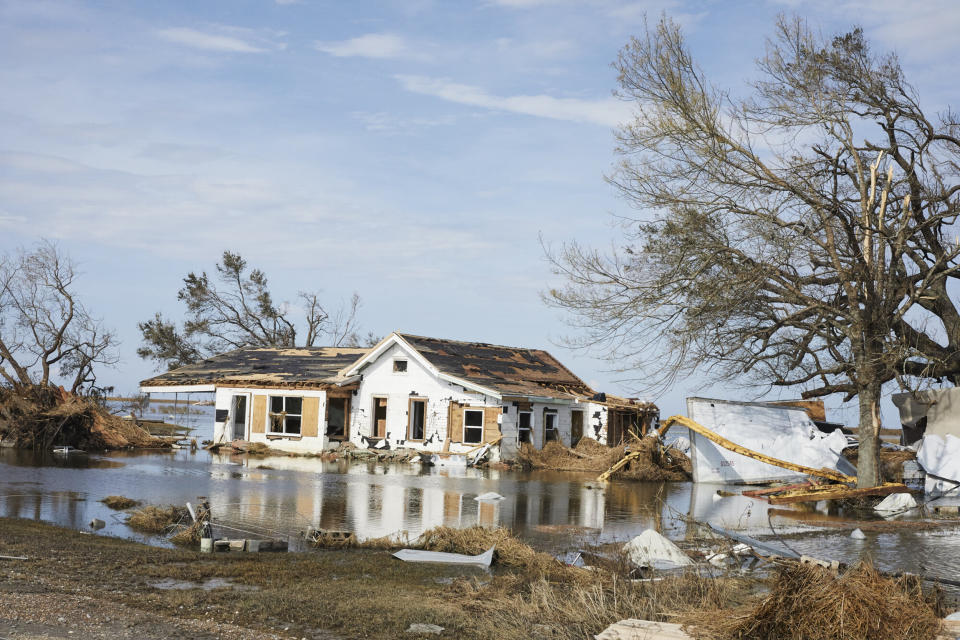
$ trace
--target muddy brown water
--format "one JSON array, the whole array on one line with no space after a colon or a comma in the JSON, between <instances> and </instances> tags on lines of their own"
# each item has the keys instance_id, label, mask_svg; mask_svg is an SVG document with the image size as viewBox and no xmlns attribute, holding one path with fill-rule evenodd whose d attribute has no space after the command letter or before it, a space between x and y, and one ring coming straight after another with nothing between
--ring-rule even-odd
<instances>
[{"instance_id":1,"label":"muddy brown water","mask_svg":"<svg viewBox=\"0 0 960 640\"><path fill-rule=\"evenodd\" d=\"M865 540L851 540L848 530L813 528L768 511L767 503L738 495L721 497L716 491L737 488L687 483L594 482L593 474L554 472L521 472L471 469L452 470L396 464L331 462L302 458L250 458L181 450L172 452L117 452L66 456L0 448L0 516L36 519L89 532L93 517L107 522L96 534L118 536L157 545L170 545L164 538L139 534L125 525L126 514L109 509L98 501L109 495L123 495L151 504L183 504L204 495L210 501L218 536L241 538L288 538L293 549L304 549L298 533L310 526L354 532L362 538L395 535L415 536L437 525L464 527L478 524L508 527L537 547L562 555L574 553L586 543L625 541L653 526L682 543L693 535L682 519L688 515L817 557L851 562L868 555L882 568L960 579L960 529L954 527L929 531L867 532ZM483 503L473 498L488 491L500 494L504 499Z\"/></svg>"}]
</instances>

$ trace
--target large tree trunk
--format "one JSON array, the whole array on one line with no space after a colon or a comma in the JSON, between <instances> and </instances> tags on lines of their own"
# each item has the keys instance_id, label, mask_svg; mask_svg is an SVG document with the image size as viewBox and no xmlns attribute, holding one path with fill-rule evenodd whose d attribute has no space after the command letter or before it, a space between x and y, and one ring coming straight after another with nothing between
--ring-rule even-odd
<instances>
[{"instance_id":1,"label":"large tree trunk","mask_svg":"<svg viewBox=\"0 0 960 640\"><path fill-rule=\"evenodd\" d=\"M877 486L880 482L878 457L879 453L879 438L881 425L880 408L880 384L869 384L858 393L860 414L858 431L859 441L857 472L857 488L864 488Z\"/></svg>"}]
</instances>

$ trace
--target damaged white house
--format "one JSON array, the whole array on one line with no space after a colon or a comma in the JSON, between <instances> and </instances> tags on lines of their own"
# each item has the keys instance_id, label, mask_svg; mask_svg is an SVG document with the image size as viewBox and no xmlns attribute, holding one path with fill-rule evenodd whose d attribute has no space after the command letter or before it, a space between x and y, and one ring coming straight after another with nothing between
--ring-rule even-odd
<instances>
[{"instance_id":1,"label":"damaged white house","mask_svg":"<svg viewBox=\"0 0 960 640\"><path fill-rule=\"evenodd\" d=\"M491 443L493 458L512 458L524 441L539 449L553 439L572 447L584 436L615 445L633 433L645 433L659 418L655 405L599 395L546 351L392 333L372 348L251 348L237 350L142 381L141 392L214 392L216 396L215 441L248 440L291 451L320 452L348 441L360 447L406 448L430 452L463 453Z\"/></svg>"}]
</instances>

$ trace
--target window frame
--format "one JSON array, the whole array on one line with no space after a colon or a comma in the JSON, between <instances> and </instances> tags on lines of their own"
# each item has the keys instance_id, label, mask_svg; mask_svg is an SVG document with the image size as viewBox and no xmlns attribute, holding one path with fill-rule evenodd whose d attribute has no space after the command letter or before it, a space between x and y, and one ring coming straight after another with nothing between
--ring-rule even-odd
<instances>
[{"instance_id":1,"label":"window frame","mask_svg":"<svg viewBox=\"0 0 960 640\"><path fill-rule=\"evenodd\" d=\"M269 436L301 437L303 428L303 406L304 396L299 396L268 395L267 423L265 433ZM287 412L287 399L292 399L299 400L301 405L299 413ZM287 420L293 417L297 418L299 422L299 427L296 432L288 431ZM282 431L274 431L274 416L282 416ZM274 398L281 398L283 410L279 413L273 411Z\"/></svg>"},{"instance_id":2,"label":"window frame","mask_svg":"<svg viewBox=\"0 0 960 640\"><path fill-rule=\"evenodd\" d=\"M409 370L409 358L401 358L399 357L392 360L392 372L395 374L407 374ZM403 362L403 370L398 369L398 364Z\"/></svg>"},{"instance_id":3,"label":"window frame","mask_svg":"<svg viewBox=\"0 0 960 640\"><path fill-rule=\"evenodd\" d=\"M544 444L551 441L556 441L560 442L561 438L559 430L559 415L557 409L544 409L543 414L543 432ZM551 428L548 427L548 417L552 417L553 427ZM551 432L553 433L553 437L549 437Z\"/></svg>"},{"instance_id":4,"label":"window frame","mask_svg":"<svg viewBox=\"0 0 960 640\"><path fill-rule=\"evenodd\" d=\"M484 442L485 412L484 408L463 408L462 433L462 442L466 444L481 444ZM479 426L473 425L467 426L467 417L468 413L479 413L481 418ZM479 438L476 440L469 440L467 436L468 430L479 430Z\"/></svg>"},{"instance_id":5,"label":"window frame","mask_svg":"<svg viewBox=\"0 0 960 640\"><path fill-rule=\"evenodd\" d=\"M531 410L523 410L518 411L517 426L517 438L518 444L521 443L526 442L532 445L534 436L534 412ZM521 416L525 414L529 416L528 428L521 427ZM528 435L525 441L522 436L523 432L527 432Z\"/></svg>"},{"instance_id":6,"label":"window frame","mask_svg":"<svg viewBox=\"0 0 960 640\"><path fill-rule=\"evenodd\" d=\"M348 441L350 436L349 432L350 422L350 397L344 396L328 396L326 399L326 416L324 433L324 437L331 441L337 441L341 442ZM329 426L330 404L335 401L343 401L344 406L343 425L343 435L329 434Z\"/></svg>"},{"instance_id":7,"label":"window frame","mask_svg":"<svg viewBox=\"0 0 960 640\"><path fill-rule=\"evenodd\" d=\"M426 438L428 398L415 397L409 399L408 406L408 420L407 439L414 442L423 442ZM413 437L414 405L416 403L422 403L423 407L423 423L421 427L422 431L422 436L418 438Z\"/></svg>"}]
</instances>

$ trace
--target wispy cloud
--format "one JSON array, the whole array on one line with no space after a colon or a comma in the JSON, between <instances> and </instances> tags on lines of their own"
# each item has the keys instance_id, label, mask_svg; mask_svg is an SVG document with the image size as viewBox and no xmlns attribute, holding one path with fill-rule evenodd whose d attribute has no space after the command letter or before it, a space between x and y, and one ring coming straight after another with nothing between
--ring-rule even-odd
<instances>
[{"instance_id":1,"label":"wispy cloud","mask_svg":"<svg viewBox=\"0 0 960 640\"><path fill-rule=\"evenodd\" d=\"M616 126L630 117L629 107L624 103L613 98L590 100L575 98L559 98L547 95L529 95L499 96L488 93L478 87L456 83L447 80L414 75L396 75L395 77L406 90L419 94L428 95L456 103L552 119L597 124L607 126Z\"/></svg>"},{"instance_id":2,"label":"wispy cloud","mask_svg":"<svg viewBox=\"0 0 960 640\"><path fill-rule=\"evenodd\" d=\"M423 56L411 48L405 39L394 34L383 33L377 34L372 33L341 41L327 42L319 41L315 43L316 50L338 57L360 57L380 59L415 57Z\"/></svg>"},{"instance_id":3,"label":"wispy cloud","mask_svg":"<svg viewBox=\"0 0 960 640\"><path fill-rule=\"evenodd\" d=\"M193 48L209 51L228 53L261 53L274 49L281 49L285 46L281 44L266 43L261 39L254 38L252 32L236 28L221 28L219 33L205 31L184 27L178 27L158 30L157 35L164 40Z\"/></svg>"}]
</instances>

